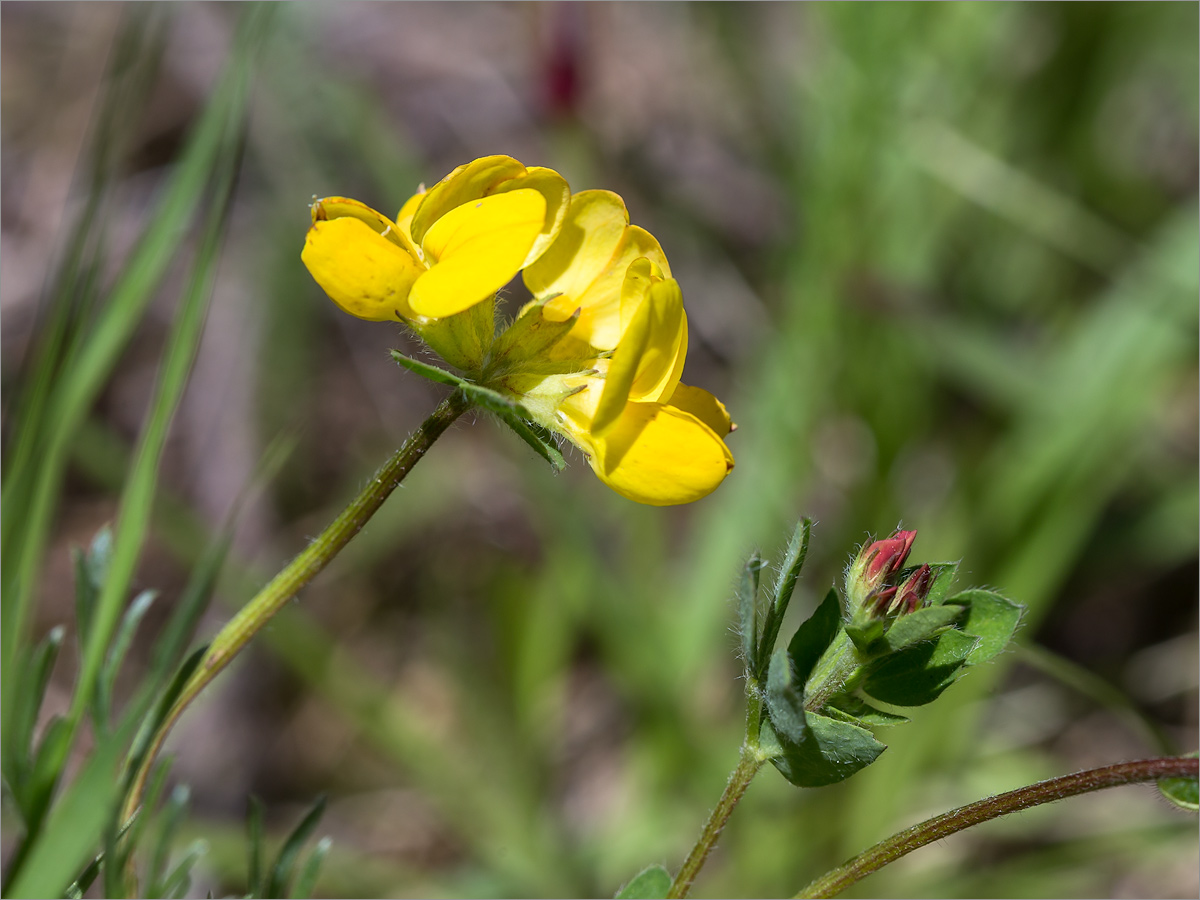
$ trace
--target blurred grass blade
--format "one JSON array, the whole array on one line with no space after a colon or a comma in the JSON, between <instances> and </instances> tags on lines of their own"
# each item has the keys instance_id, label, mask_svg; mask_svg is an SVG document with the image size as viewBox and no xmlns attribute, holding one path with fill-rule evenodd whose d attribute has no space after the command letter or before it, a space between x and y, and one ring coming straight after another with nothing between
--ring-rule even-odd
<instances>
[{"instance_id":1,"label":"blurred grass blade","mask_svg":"<svg viewBox=\"0 0 1200 900\"><path fill-rule=\"evenodd\" d=\"M186 814L190 801L190 791L186 785L179 785L174 788L164 809L153 825L154 841L146 874L144 888L148 896L165 896L160 888L166 879L170 854L176 833Z\"/></svg>"},{"instance_id":2,"label":"blurred grass blade","mask_svg":"<svg viewBox=\"0 0 1200 900\"><path fill-rule=\"evenodd\" d=\"M189 845L182 859L163 880L160 884L155 886L150 895L166 898L180 898L185 895L191 884L191 870L197 861L209 851L207 842L198 838Z\"/></svg>"},{"instance_id":3,"label":"blurred grass blade","mask_svg":"<svg viewBox=\"0 0 1200 900\"><path fill-rule=\"evenodd\" d=\"M230 121L241 121L247 100L249 71L262 35L267 5L254 4L245 15L233 59L195 129L163 195L140 240L89 331L76 359L60 375L47 409L48 435L26 471L11 471L10 482L30 485L32 492L18 510L8 506L6 481L5 515L0 526L3 564L0 568L0 632L4 710L9 708L18 647L24 644L37 577L70 446L78 428L115 365L188 228L195 211L208 192L212 170L236 152L237 142L230 137Z\"/></svg>"},{"instance_id":4,"label":"blurred grass blade","mask_svg":"<svg viewBox=\"0 0 1200 900\"><path fill-rule=\"evenodd\" d=\"M139 624L157 597L157 591L147 590L140 593L128 607L119 627L100 674L93 699L93 721L97 733L106 733L109 728L116 679L123 661L131 644Z\"/></svg>"},{"instance_id":5,"label":"blurred grass blade","mask_svg":"<svg viewBox=\"0 0 1200 900\"><path fill-rule=\"evenodd\" d=\"M31 776L35 761L32 744L35 724L44 700L46 689L66 631L61 625L51 630L26 661L22 671L21 688L16 696L17 708L14 712L11 727L4 732L4 777L13 792L14 799L23 819L28 819L28 789L33 782Z\"/></svg>"},{"instance_id":6,"label":"blurred grass blade","mask_svg":"<svg viewBox=\"0 0 1200 900\"><path fill-rule=\"evenodd\" d=\"M154 397L121 498L115 535L112 566L97 605L95 622L81 664L81 671L71 713L72 722L77 723L100 675L100 671L149 528L160 462L173 416L182 397L199 344L216 273L217 261L240 157L241 103L226 110L227 119L218 157L218 172L215 186L216 200L209 212L197 256L164 351Z\"/></svg>"},{"instance_id":7,"label":"blurred grass blade","mask_svg":"<svg viewBox=\"0 0 1200 900\"><path fill-rule=\"evenodd\" d=\"M32 836L24 861L4 895L11 898L62 897L76 873L82 869L99 844L105 827L111 818L119 798L120 779L117 774L121 756L133 730L133 720L96 745L79 775L52 809L43 828Z\"/></svg>"},{"instance_id":8,"label":"blurred grass blade","mask_svg":"<svg viewBox=\"0 0 1200 900\"><path fill-rule=\"evenodd\" d=\"M162 55L165 17L151 6L126 7L104 78L106 88L89 127L88 146L81 155L80 168L86 167L86 173L76 173L84 182L85 203L66 240L59 269L44 293L40 315L46 320L36 328L35 346L24 362L18 382L25 386L6 410L6 420L20 422L22 427L15 429L4 462L4 503L19 508L22 502L8 488L24 489L29 485L26 479L10 479L10 473L26 471L45 432L47 404L59 369L67 365L80 340L90 310L95 301L105 230L96 226L105 212L110 186L155 81Z\"/></svg>"},{"instance_id":9,"label":"blurred grass blade","mask_svg":"<svg viewBox=\"0 0 1200 900\"><path fill-rule=\"evenodd\" d=\"M327 798L322 795L284 842L272 868L264 897L288 897L287 889L300 852L304 844L316 829L327 805Z\"/></svg>"},{"instance_id":10,"label":"blurred grass blade","mask_svg":"<svg viewBox=\"0 0 1200 900\"><path fill-rule=\"evenodd\" d=\"M315 888L321 867L332 846L332 838L326 837L318 841L314 849L305 862L291 893L291 897L297 900L305 900L311 896Z\"/></svg>"},{"instance_id":11,"label":"blurred grass blade","mask_svg":"<svg viewBox=\"0 0 1200 900\"><path fill-rule=\"evenodd\" d=\"M95 607L108 571L112 550L112 530L106 524L96 534L87 550L73 549L72 556L75 584L76 637L81 654L90 633Z\"/></svg>"},{"instance_id":12,"label":"blurred grass blade","mask_svg":"<svg viewBox=\"0 0 1200 900\"><path fill-rule=\"evenodd\" d=\"M247 820L248 876L247 895L251 897L266 897L263 869L264 847L264 808L261 800L255 794L248 797Z\"/></svg>"}]
</instances>

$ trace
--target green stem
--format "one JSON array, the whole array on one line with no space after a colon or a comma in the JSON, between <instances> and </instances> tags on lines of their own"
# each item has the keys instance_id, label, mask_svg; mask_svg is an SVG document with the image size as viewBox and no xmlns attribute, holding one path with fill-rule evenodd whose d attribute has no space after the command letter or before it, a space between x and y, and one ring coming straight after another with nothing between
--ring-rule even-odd
<instances>
[{"instance_id":1,"label":"green stem","mask_svg":"<svg viewBox=\"0 0 1200 900\"><path fill-rule=\"evenodd\" d=\"M1116 786L1174 777L1197 778L1200 762L1195 758L1167 757L1123 763L1081 772L1037 783L967 805L930 819L887 838L846 863L815 880L797 894L795 898L824 898L833 897L873 872L918 848L985 821L1059 799Z\"/></svg>"},{"instance_id":2,"label":"green stem","mask_svg":"<svg viewBox=\"0 0 1200 900\"><path fill-rule=\"evenodd\" d=\"M762 714L762 695L756 683L752 682L747 687L747 717L746 738L742 748L739 763L730 776L725 789L716 807L711 814L699 838L671 884L667 898L685 898L695 879L721 834L734 809L765 760L759 752L759 737Z\"/></svg>"},{"instance_id":3,"label":"green stem","mask_svg":"<svg viewBox=\"0 0 1200 900\"><path fill-rule=\"evenodd\" d=\"M667 894L668 898L684 898L721 834L734 809L763 763L756 751L747 744L743 746L739 764L733 771L718 804L711 814L700 837L677 874Z\"/></svg>"},{"instance_id":4,"label":"green stem","mask_svg":"<svg viewBox=\"0 0 1200 900\"><path fill-rule=\"evenodd\" d=\"M190 703L237 655L258 632L354 538L436 440L457 418L470 408L471 403L461 391L455 390L384 465L361 492L317 538L270 581L214 638L204 658L159 726L135 775L123 810L122 821L127 821L139 808L149 773L168 733Z\"/></svg>"}]
</instances>

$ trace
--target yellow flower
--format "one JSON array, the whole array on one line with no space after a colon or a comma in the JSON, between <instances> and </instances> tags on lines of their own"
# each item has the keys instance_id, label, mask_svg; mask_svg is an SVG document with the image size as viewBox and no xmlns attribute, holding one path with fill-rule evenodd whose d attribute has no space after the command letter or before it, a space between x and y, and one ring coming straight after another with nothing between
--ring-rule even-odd
<instances>
[{"instance_id":1,"label":"yellow flower","mask_svg":"<svg viewBox=\"0 0 1200 900\"><path fill-rule=\"evenodd\" d=\"M495 156L478 159L454 170L430 190L419 193L404 204L394 222L359 201L338 197L325 198L312 204L312 222L301 257L316 281L343 310L358 317L375 321L404 319L410 321L441 319L460 313L492 296L523 268L539 258L553 242L567 212L569 188L557 171L539 167L527 168L511 157Z\"/></svg>"},{"instance_id":2,"label":"yellow flower","mask_svg":"<svg viewBox=\"0 0 1200 900\"><path fill-rule=\"evenodd\" d=\"M457 385L476 402L494 410L548 458L561 460L525 422L530 420L564 436L583 451L600 480L619 493L642 504L665 505L692 502L715 490L735 464L723 438L733 427L723 405L708 392L679 383L689 340L682 295L659 244L647 231L631 225L622 198L606 190L571 194L563 178L548 168L528 168L508 157L493 155L458 168L431 189L411 197L393 221L358 201L337 197L316 201L302 259L315 279L344 311L368 320L403 320L446 360L466 373L462 378L397 355L399 362L436 380ZM494 293L521 270L534 298L505 334L494 336Z\"/></svg>"},{"instance_id":3,"label":"yellow flower","mask_svg":"<svg viewBox=\"0 0 1200 900\"><path fill-rule=\"evenodd\" d=\"M566 340L553 349L556 354L576 353L583 342L612 355L593 359L590 371L556 377L561 393L549 425L583 450L598 478L623 496L649 505L670 505L697 501L715 489L732 469L735 461L722 439L733 428L724 406L708 392L679 383L687 348L687 321L679 285L670 277L666 258L654 237L630 224L621 198L605 191L587 191L574 195L558 240L523 276L535 295L559 294L545 302L543 313L548 320L564 320L578 311L578 318Z\"/></svg>"}]
</instances>

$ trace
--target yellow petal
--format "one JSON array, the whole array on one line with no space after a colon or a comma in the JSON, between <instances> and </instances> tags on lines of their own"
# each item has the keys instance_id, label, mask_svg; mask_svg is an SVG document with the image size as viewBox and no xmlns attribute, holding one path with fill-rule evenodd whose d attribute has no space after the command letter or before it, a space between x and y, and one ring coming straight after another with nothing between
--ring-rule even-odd
<instances>
[{"instance_id":1,"label":"yellow petal","mask_svg":"<svg viewBox=\"0 0 1200 900\"><path fill-rule=\"evenodd\" d=\"M313 222L343 218L354 218L364 223L374 231L415 256L415 248L405 231L398 228L396 224L375 210L359 201L343 197L328 197L315 201L310 208Z\"/></svg>"},{"instance_id":2,"label":"yellow petal","mask_svg":"<svg viewBox=\"0 0 1200 900\"><path fill-rule=\"evenodd\" d=\"M411 286L426 269L417 260L395 243L382 236L360 218L348 216L315 222L308 233L301 258L316 281L343 310L358 317L374 321L395 320L399 317L411 318L413 313L408 301Z\"/></svg>"},{"instance_id":3,"label":"yellow petal","mask_svg":"<svg viewBox=\"0 0 1200 900\"><path fill-rule=\"evenodd\" d=\"M622 331L621 302L621 287L630 264L640 257L647 257L668 276L670 271L666 258L655 238L639 226L630 226L625 229L608 263L597 272L592 282L582 294L574 298L572 309L581 308L580 318L573 331L579 338L600 349L613 349L618 345Z\"/></svg>"},{"instance_id":4,"label":"yellow petal","mask_svg":"<svg viewBox=\"0 0 1200 900\"><path fill-rule=\"evenodd\" d=\"M408 199L398 212L395 222L399 233L414 249L414 255L421 255L415 251L418 243L413 240L411 232L411 222L416 211L425 196L423 189Z\"/></svg>"},{"instance_id":5,"label":"yellow petal","mask_svg":"<svg viewBox=\"0 0 1200 900\"><path fill-rule=\"evenodd\" d=\"M721 439L696 417L680 409L656 403L628 403L616 423L601 437L591 436L593 451L590 462L598 477L616 492L639 503L660 506L693 502L712 492L733 468L734 459Z\"/></svg>"},{"instance_id":6,"label":"yellow petal","mask_svg":"<svg viewBox=\"0 0 1200 900\"><path fill-rule=\"evenodd\" d=\"M679 383L667 402L669 406L680 409L693 415L703 422L720 437L729 434L733 427L729 414L723 403L708 391Z\"/></svg>"},{"instance_id":7,"label":"yellow petal","mask_svg":"<svg viewBox=\"0 0 1200 900\"><path fill-rule=\"evenodd\" d=\"M497 291L516 275L543 226L545 215L545 199L538 191L527 189L503 193L466 203L441 216L426 233L422 245L426 262L431 268L414 285L410 300L413 310L422 315L440 318L463 311Z\"/></svg>"},{"instance_id":8,"label":"yellow petal","mask_svg":"<svg viewBox=\"0 0 1200 900\"><path fill-rule=\"evenodd\" d=\"M536 298L558 293L563 295L547 304L546 313L560 321L569 317L579 306L578 300L611 259L628 224L628 216L623 200L614 192L588 189L571 196L569 208L556 240L538 260L524 271L524 282Z\"/></svg>"},{"instance_id":9,"label":"yellow petal","mask_svg":"<svg viewBox=\"0 0 1200 900\"><path fill-rule=\"evenodd\" d=\"M681 292L675 280L652 282L642 279L643 270L648 274L648 267L635 264L630 267L632 279L646 294L613 354L605 380L603 392L592 423L592 431L602 432L615 422L629 399L655 401L674 390L682 367L682 358L686 353L686 323Z\"/></svg>"},{"instance_id":10,"label":"yellow petal","mask_svg":"<svg viewBox=\"0 0 1200 900\"><path fill-rule=\"evenodd\" d=\"M464 204L481 198L494 190L500 183L525 173L526 169L521 163L511 157L498 155L481 158L458 167L425 193L410 225L413 238L418 244L423 244L428 230L443 216Z\"/></svg>"},{"instance_id":11,"label":"yellow petal","mask_svg":"<svg viewBox=\"0 0 1200 900\"><path fill-rule=\"evenodd\" d=\"M497 194L516 190L531 189L540 193L546 201L546 210L542 229L522 266L522 269L537 260L555 240L567 215L570 199L570 191L567 183L557 171L543 167L529 167L524 174L500 183L492 193Z\"/></svg>"}]
</instances>

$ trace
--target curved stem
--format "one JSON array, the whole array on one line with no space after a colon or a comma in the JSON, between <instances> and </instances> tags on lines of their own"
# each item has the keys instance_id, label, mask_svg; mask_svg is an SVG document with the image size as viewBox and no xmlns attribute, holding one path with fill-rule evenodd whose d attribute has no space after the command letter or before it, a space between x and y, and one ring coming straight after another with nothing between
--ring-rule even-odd
<instances>
[{"instance_id":1,"label":"curved stem","mask_svg":"<svg viewBox=\"0 0 1200 900\"><path fill-rule=\"evenodd\" d=\"M127 821L140 806L148 775L168 733L190 703L237 655L258 632L353 539L434 442L472 404L461 391L455 390L377 472L359 494L315 540L283 569L221 629L210 645L203 659L160 724L139 764L123 809L122 821Z\"/></svg>"},{"instance_id":2,"label":"curved stem","mask_svg":"<svg viewBox=\"0 0 1200 900\"><path fill-rule=\"evenodd\" d=\"M733 811L764 761L745 745L738 765L733 771L718 804L711 814L700 837L672 882L666 898L682 898L686 896L697 875L717 841Z\"/></svg>"},{"instance_id":3,"label":"curved stem","mask_svg":"<svg viewBox=\"0 0 1200 900\"><path fill-rule=\"evenodd\" d=\"M1037 783L973 803L935 817L887 838L846 863L815 880L797 894L796 898L826 898L834 896L873 872L916 849L987 820L1056 800L1106 788L1173 777L1197 777L1200 763L1196 758L1167 757L1123 763L1081 772Z\"/></svg>"},{"instance_id":4,"label":"curved stem","mask_svg":"<svg viewBox=\"0 0 1200 900\"><path fill-rule=\"evenodd\" d=\"M760 754L759 739L762 715L762 696L755 681L751 679L747 686L747 715L746 736L738 765L731 774L718 804L711 814L699 838L671 884L667 898L685 898L695 879L721 834L733 811L765 760Z\"/></svg>"}]
</instances>

